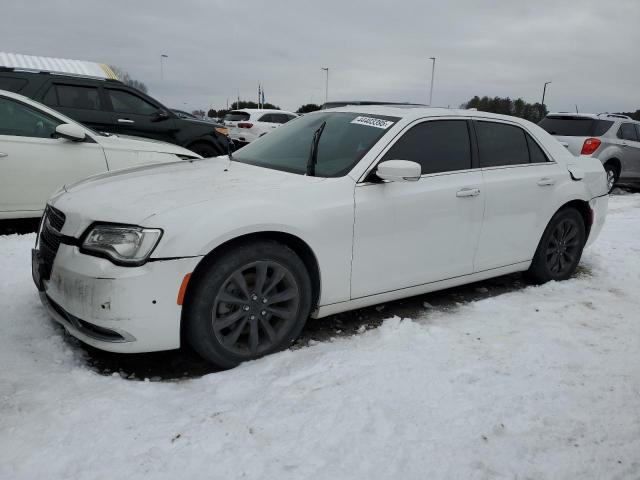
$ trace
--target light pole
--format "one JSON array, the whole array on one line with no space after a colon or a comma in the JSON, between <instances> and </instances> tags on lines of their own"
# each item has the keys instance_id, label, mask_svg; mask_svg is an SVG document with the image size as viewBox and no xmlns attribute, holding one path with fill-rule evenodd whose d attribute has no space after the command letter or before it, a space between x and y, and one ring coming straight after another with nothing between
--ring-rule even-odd
<instances>
[{"instance_id":1,"label":"light pole","mask_svg":"<svg viewBox=\"0 0 640 480\"><path fill-rule=\"evenodd\" d=\"M432 106L432 96L433 92L434 76L436 59L435 57L431 57L428 59L432 60L432 67L431 82L430 87L429 102L428 106Z\"/></svg>"},{"instance_id":2,"label":"light pole","mask_svg":"<svg viewBox=\"0 0 640 480\"><path fill-rule=\"evenodd\" d=\"M543 109L545 105L545 101L546 89L547 85L553 83L550 81L544 83L542 99L542 105Z\"/></svg>"},{"instance_id":3,"label":"light pole","mask_svg":"<svg viewBox=\"0 0 640 480\"><path fill-rule=\"evenodd\" d=\"M329 74L329 67L323 67L320 69L326 72L325 92L325 105L328 101L328 94Z\"/></svg>"},{"instance_id":4,"label":"light pole","mask_svg":"<svg viewBox=\"0 0 640 480\"><path fill-rule=\"evenodd\" d=\"M166 58L168 58L168 55L164 54L161 54L160 59L160 66L161 76L161 80L163 80L163 60Z\"/></svg>"}]
</instances>

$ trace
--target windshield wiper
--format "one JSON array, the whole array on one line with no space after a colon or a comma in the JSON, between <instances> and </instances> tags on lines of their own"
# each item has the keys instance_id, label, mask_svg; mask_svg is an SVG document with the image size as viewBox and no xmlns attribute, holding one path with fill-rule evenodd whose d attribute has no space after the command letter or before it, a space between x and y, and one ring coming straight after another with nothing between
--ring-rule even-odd
<instances>
[{"instance_id":1,"label":"windshield wiper","mask_svg":"<svg viewBox=\"0 0 640 480\"><path fill-rule=\"evenodd\" d=\"M315 176L315 168L317 161L317 153L319 141L324 129L326 125L326 121L323 121L319 128L314 132L313 137L310 153L307 163L306 172L306 176Z\"/></svg>"}]
</instances>

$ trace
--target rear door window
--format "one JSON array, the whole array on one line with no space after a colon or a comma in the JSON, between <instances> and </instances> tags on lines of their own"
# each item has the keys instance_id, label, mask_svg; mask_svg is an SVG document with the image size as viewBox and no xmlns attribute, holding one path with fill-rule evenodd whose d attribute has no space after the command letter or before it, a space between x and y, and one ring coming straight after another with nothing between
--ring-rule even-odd
<instances>
[{"instance_id":1,"label":"rear door window","mask_svg":"<svg viewBox=\"0 0 640 480\"><path fill-rule=\"evenodd\" d=\"M529 150L525 133L521 128L513 125L484 121L476 121L475 125L479 151L480 163L480 167L490 167L529 164Z\"/></svg>"},{"instance_id":2,"label":"rear door window","mask_svg":"<svg viewBox=\"0 0 640 480\"><path fill-rule=\"evenodd\" d=\"M110 98L112 105L114 111L120 113L127 113L143 115L150 115L157 111L158 107L152 104L140 97L129 92L122 90L108 89L107 92Z\"/></svg>"},{"instance_id":3,"label":"rear door window","mask_svg":"<svg viewBox=\"0 0 640 480\"><path fill-rule=\"evenodd\" d=\"M99 96L98 88L94 87L75 85L55 84L51 86L44 99L44 103L49 105L69 108L89 110L100 110L101 106Z\"/></svg>"},{"instance_id":4,"label":"rear door window","mask_svg":"<svg viewBox=\"0 0 640 480\"><path fill-rule=\"evenodd\" d=\"M634 141L638 141L638 138L634 124L630 123L622 123L619 129L618 133L618 137L622 139Z\"/></svg>"},{"instance_id":5,"label":"rear door window","mask_svg":"<svg viewBox=\"0 0 640 480\"><path fill-rule=\"evenodd\" d=\"M267 114L260 116L258 119L258 121L263 122L272 123L274 122L272 114Z\"/></svg>"},{"instance_id":6,"label":"rear door window","mask_svg":"<svg viewBox=\"0 0 640 480\"><path fill-rule=\"evenodd\" d=\"M420 164L422 168L422 174L428 174L470 169L472 165L471 160L471 152L468 127L466 120L439 120L423 122L413 127L408 131L391 147L382 160L409 160Z\"/></svg>"}]
</instances>

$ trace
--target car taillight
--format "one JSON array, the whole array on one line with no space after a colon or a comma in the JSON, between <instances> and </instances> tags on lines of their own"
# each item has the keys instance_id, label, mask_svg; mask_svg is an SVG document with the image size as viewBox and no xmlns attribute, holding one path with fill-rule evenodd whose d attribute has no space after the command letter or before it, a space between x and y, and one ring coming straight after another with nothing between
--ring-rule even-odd
<instances>
[{"instance_id":1,"label":"car taillight","mask_svg":"<svg viewBox=\"0 0 640 480\"><path fill-rule=\"evenodd\" d=\"M581 152L581 155L590 155L594 153L598 148L601 144L600 140L596 138L587 138L584 142Z\"/></svg>"},{"instance_id":2,"label":"car taillight","mask_svg":"<svg viewBox=\"0 0 640 480\"><path fill-rule=\"evenodd\" d=\"M248 129L253 127L253 124L249 122L241 122L237 124L238 129L239 128L246 128Z\"/></svg>"}]
</instances>

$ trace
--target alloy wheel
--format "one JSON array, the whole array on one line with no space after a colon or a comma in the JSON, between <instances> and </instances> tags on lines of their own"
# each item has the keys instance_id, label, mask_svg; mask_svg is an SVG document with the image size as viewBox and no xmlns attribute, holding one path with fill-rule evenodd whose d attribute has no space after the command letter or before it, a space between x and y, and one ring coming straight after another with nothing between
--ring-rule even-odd
<instances>
[{"instance_id":1,"label":"alloy wheel","mask_svg":"<svg viewBox=\"0 0 640 480\"><path fill-rule=\"evenodd\" d=\"M575 220L571 218L566 218L557 224L550 236L546 251L546 263L549 270L554 274L560 276L572 269L574 264L579 257L581 245L580 244L579 226Z\"/></svg>"},{"instance_id":2,"label":"alloy wheel","mask_svg":"<svg viewBox=\"0 0 640 480\"><path fill-rule=\"evenodd\" d=\"M213 304L211 322L214 333L221 345L228 351L238 355L254 357L263 353L282 340L290 331L296 320L300 299L299 287L291 271L281 264L274 261L261 260L244 265L226 278L218 292Z\"/></svg>"}]
</instances>

